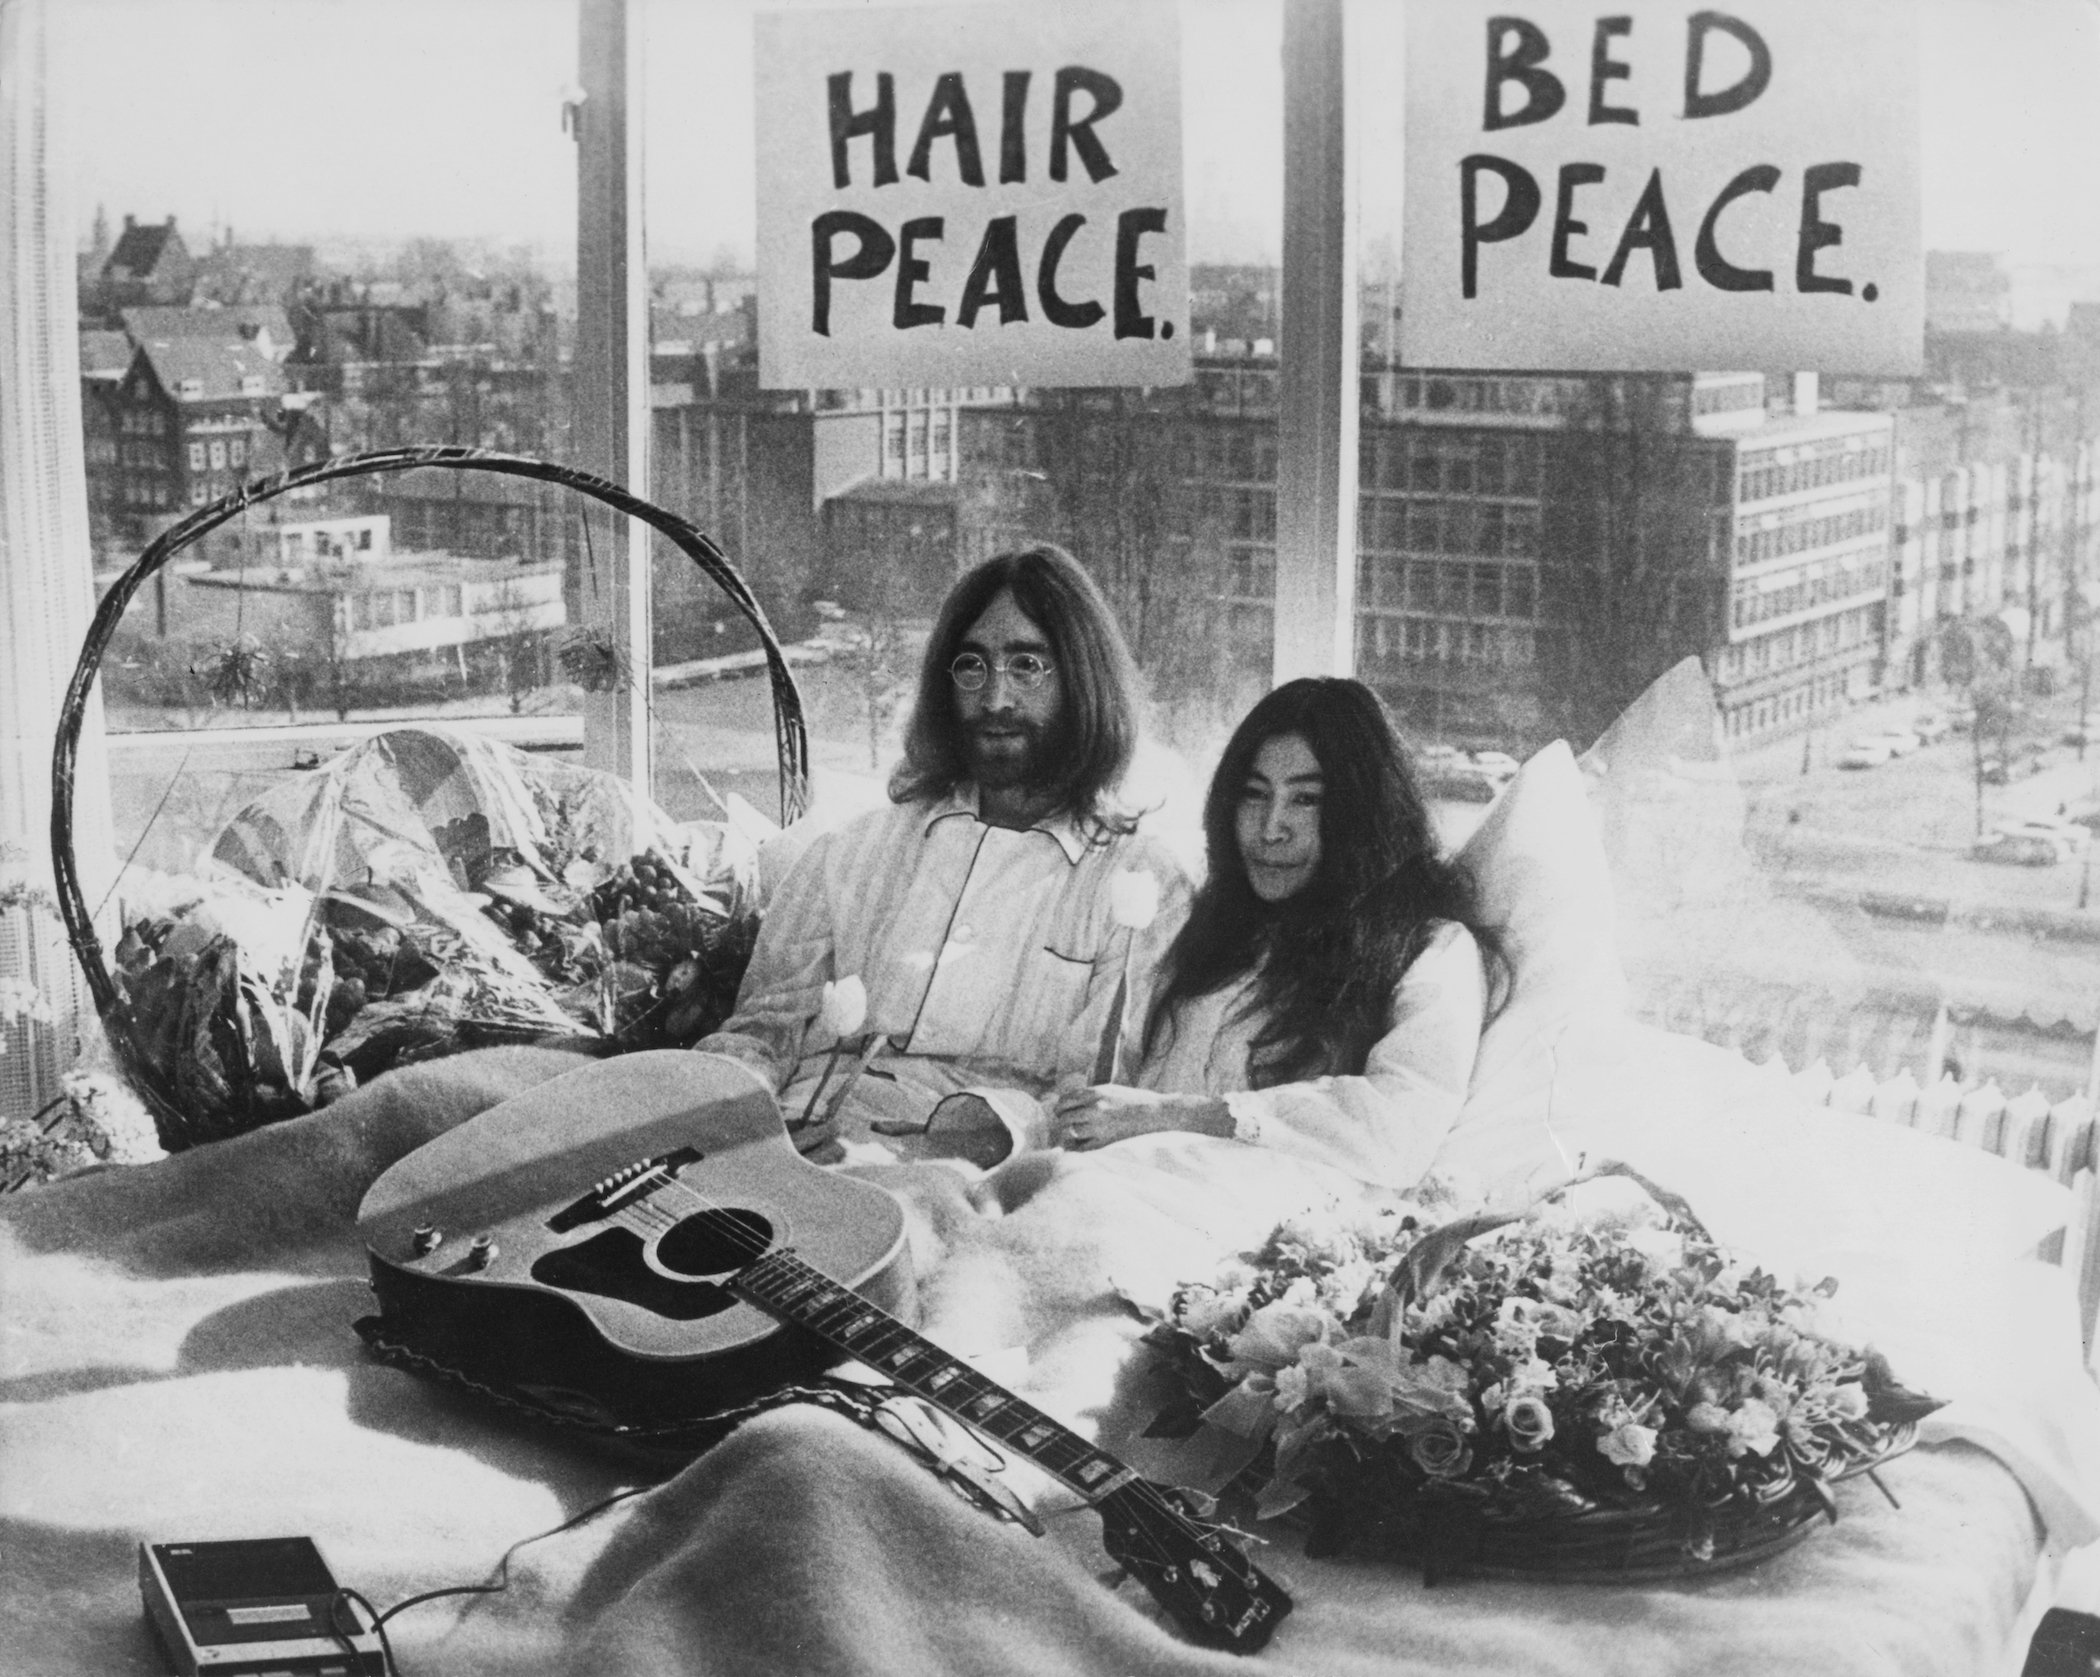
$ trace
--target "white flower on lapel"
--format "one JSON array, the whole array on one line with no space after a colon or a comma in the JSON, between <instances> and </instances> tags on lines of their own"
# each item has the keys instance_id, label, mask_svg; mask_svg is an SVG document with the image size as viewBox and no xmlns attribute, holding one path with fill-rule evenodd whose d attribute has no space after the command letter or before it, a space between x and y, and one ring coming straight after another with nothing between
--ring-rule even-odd
<instances>
[{"instance_id":1,"label":"white flower on lapel","mask_svg":"<svg viewBox=\"0 0 2100 1677\"><path fill-rule=\"evenodd\" d=\"M858 975L850 975L837 981L824 983L819 1016L820 1025L835 1038L842 1039L856 1035L861 1030L866 1018L868 999L864 983Z\"/></svg>"},{"instance_id":2,"label":"white flower on lapel","mask_svg":"<svg viewBox=\"0 0 2100 1677\"><path fill-rule=\"evenodd\" d=\"M1113 874L1109 882L1109 895L1112 918L1117 925L1136 931L1148 928L1160 910L1160 889L1157 877L1149 871L1141 869L1125 869Z\"/></svg>"}]
</instances>

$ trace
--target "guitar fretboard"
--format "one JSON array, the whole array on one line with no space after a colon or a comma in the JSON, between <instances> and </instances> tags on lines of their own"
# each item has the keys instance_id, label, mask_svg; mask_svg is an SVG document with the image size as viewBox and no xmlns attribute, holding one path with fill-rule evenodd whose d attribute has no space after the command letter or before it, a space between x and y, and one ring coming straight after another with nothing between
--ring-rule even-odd
<instances>
[{"instance_id":1,"label":"guitar fretboard","mask_svg":"<svg viewBox=\"0 0 2100 1677\"><path fill-rule=\"evenodd\" d=\"M1133 1470L945 1351L879 1307L810 1266L789 1249L779 1249L734 1275L727 1286L768 1312L808 1330L927 1401L994 1436L1093 1503L1137 1479Z\"/></svg>"}]
</instances>

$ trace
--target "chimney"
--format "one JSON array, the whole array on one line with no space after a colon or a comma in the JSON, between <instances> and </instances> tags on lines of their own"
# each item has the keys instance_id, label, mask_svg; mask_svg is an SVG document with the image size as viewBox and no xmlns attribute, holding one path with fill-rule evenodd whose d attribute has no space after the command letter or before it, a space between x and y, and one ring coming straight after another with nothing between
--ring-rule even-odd
<instances>
[{"instance_id":1,"label":"chimney","mask_svg":"<svg viewBox=\"0 0 2100 1677\"><path fill-rule=\"evenodd\" d=\"M124 226L127 231L131 230L135 225L135 219L133 213L126 213L124 217Z\"/></svg>"}]
</instances>

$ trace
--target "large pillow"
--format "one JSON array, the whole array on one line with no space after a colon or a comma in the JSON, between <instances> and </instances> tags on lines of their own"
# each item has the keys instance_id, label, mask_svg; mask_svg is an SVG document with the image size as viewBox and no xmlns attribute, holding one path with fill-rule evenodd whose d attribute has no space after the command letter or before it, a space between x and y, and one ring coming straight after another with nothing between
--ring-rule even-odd
<instances>
[{"instance_id":1,"label":"large pillow","mask_svg":"<svg viewBox=\"0 0 2100 1677\"><path fill-rule=\"evenodd\" d=\"M1625 1051L1626 982L1615 947L1611 875L1582 774L1566 742L1556 742L1527 761L1459 854L1477 879L1485 921L1499 929L1512 976L1506 999L1484 1032L1465 1105L1434 1166L1501 1197L1564 1175L1574 1162L1569 1125L1579 1117L1565 1099L1576 1085L1593 1091Z\"/></svg>"}]
</instances>

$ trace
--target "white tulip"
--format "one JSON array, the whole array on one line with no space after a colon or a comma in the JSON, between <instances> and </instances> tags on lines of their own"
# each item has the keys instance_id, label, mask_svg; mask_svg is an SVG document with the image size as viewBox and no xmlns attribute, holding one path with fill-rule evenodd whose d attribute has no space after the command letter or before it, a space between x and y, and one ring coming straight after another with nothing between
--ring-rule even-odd
<instances>
[{"instance_id":1,"label":"white tulip","mask_svg":"<svg viewBox=\"0 0 2100 1677\"><path fill-rule=\"evenodd\" d=\"M1141 868L1117 871L1108 882L1111 913L1115 924L1134 930L1143 930L1152 923L1160 908L1159 882L1154 874Z\"/></svg>"},{"instance_id":2,"label":"white tulip","mask_svg":"<svg viewBox=\"0 0 2100 1677\"><path fill-rule=\"evenodd\" d=\"M833 1037L841 1039L855 1035L861 1030L866 1018L868 999L864 983L858 975L850 975L837 981L824 983L819 1016L820 1025Z\"/></svg>"}]
</instances>

